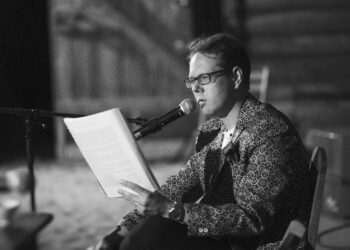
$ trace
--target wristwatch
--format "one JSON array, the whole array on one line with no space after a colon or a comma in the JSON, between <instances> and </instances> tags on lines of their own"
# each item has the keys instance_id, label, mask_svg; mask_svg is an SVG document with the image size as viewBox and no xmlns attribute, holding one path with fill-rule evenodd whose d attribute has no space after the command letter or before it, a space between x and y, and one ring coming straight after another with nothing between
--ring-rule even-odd
<instances>
[{"instance_id":1,"label":"wristwatch","mask_svg":"<svg viewBox=\"0 0 350 250\"><path fill-rule=\"evenodd\" d=\"M185 215L185 210L182 204L180 203L174 202L171 207L168 211L168 213L169 219L180 222L182 223L184 219Z\"/></svg>"}]
</instances>

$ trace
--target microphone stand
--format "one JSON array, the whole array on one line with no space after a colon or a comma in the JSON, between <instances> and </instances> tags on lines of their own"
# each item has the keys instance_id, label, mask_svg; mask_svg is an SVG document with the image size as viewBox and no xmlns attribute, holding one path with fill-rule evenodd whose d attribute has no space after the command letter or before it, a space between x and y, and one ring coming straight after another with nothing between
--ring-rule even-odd
<instances>
[{"instance_id":1,"label":"microphone stand","mask_svg":"<svg viewBox=\"0 0 350 250\"><path fill-rule=\"evenodd\" d=\"M34 164L33 143L33 139L32 134L34 125L38 125L39 124L42 128L46 127L45 123L40 121L40 118L51 118L60 117L75 118L85 116L81 114L75 114L61 113L45 111L37 109L12 108L0 108L0 113L4 114L17 115L23 117L25 128L26 155L27 167L28 167L30 182L30 203L32 212L36 212L35 191L35 185ZM138 125L144 124L148 120L143 118L137 118L133 119L131 118L127 118L128 122Z\"/></svg>"}]
</instances>

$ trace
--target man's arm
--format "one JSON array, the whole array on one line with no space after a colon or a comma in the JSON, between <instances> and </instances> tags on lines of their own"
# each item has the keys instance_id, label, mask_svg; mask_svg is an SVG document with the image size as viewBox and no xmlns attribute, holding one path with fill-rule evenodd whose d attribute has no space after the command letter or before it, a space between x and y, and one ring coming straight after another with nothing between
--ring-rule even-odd
<instances>
[{"instance_id":1,"label":"man's arm","mask_svg":"<svg viewBox=\"0 0 350 250\"><path fill-rule=\"evenodd\" d=\"M169 211L173 202L177 200L181 200L182 195L187 191L191 189L194 185L199 185L198 174L192 164L196 164L195 156L194 155L180 171L178 175L169 177L165 184L161 188L159 192L171 201L165 212L161 215L169 219ZM95 249L102 250L117 249L122 240L135 225L145 219L145 216L135 209L123 217L117 228L107 235L96 245Z\"/></svg>"},{"instance_id":2,"label":"man's arm","mask_svg":"<svg viewBox=\"0 0 350 250\"><path fill-rule=\"evenodd\" d=\"M165 184L161 186L160 193L165 196L170 200L174 201L181 202L185 199L186 200L194 200L200 196L202 192L198 170L198 159L203 152L199 152L192 156L185 165L179 172L177 175L171 176L166 180Z\"/></svg>"}]
</instances>

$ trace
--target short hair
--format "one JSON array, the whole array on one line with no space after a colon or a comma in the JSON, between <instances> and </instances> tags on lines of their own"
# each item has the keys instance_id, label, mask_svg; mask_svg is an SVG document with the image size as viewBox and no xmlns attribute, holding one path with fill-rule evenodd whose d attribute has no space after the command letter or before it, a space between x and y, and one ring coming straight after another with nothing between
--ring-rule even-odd
<instances>
[{"instance_id":1,"label":"short hair","mask_svg":"<svg viewBox=\"0 0 350 250\"><path fill-rule=\"evenodd\" d=\"M251 68L250 59L246 50L242 43L233 36L229 34L225 33L219 33L209 36L202 36L197 38L188 44L188 54L187 58L189 62L194 54L198 52L207 55L215 55L221 62L220 66L226 69L231 69L235 66L239 66L242 70L243 74L243 81L248 89L249 87L250 74Z\"/></svg>"}]
</instances>

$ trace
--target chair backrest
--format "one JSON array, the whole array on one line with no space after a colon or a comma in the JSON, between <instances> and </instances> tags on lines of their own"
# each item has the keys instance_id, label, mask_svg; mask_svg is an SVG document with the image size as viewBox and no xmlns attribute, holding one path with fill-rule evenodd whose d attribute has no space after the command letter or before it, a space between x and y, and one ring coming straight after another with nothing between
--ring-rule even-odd
<instances>
[{"instance_id":1,"label":"chair backrest","mask_svg":"<svg viewBox=\"0 0 350 250\"><path fill-rule=\"evenodd\" d=\"M308 228L306 232L304 225L296 219L292 221L289 225L280 245L279 250L296 250L299 244L304 237L307 232L306 246L306 250L314 250L316 246L320 216L322 207L323 195L324 188L327 168L327 162L326 153L324 149L320 147L313 148L313 150L309 166L310 184L313 197Z\"/></svg>"},{"instance_id":2,"label":"chair backrest","mask_svg":"<svg viewBox=\"0 0 350 250\"><path fill-rule=\"evenodd\" d=\"M269 79L269 67L265 65L266 66L263 66L261 70L255 70L251 72L250 79L250 91L258 100L262 102L266 102L267 100L267 94Z\"/></svg>"},{"instance_id":3,"label":"chair backrest","mask_svg":"<svg viewBox=\"0 0 350 250\"><path fill-rule=\"evenodd\" d=\"M327 167L327 160L326 151L321 147L317 147L313 149L309 167L311 185L314 187L313 194L313 199L310 218L309 223L307 234L307 240L309 249L315 249L317 239L319 223L323 200L323 195L326 177Z\"/></svg>"}]
</instances>

